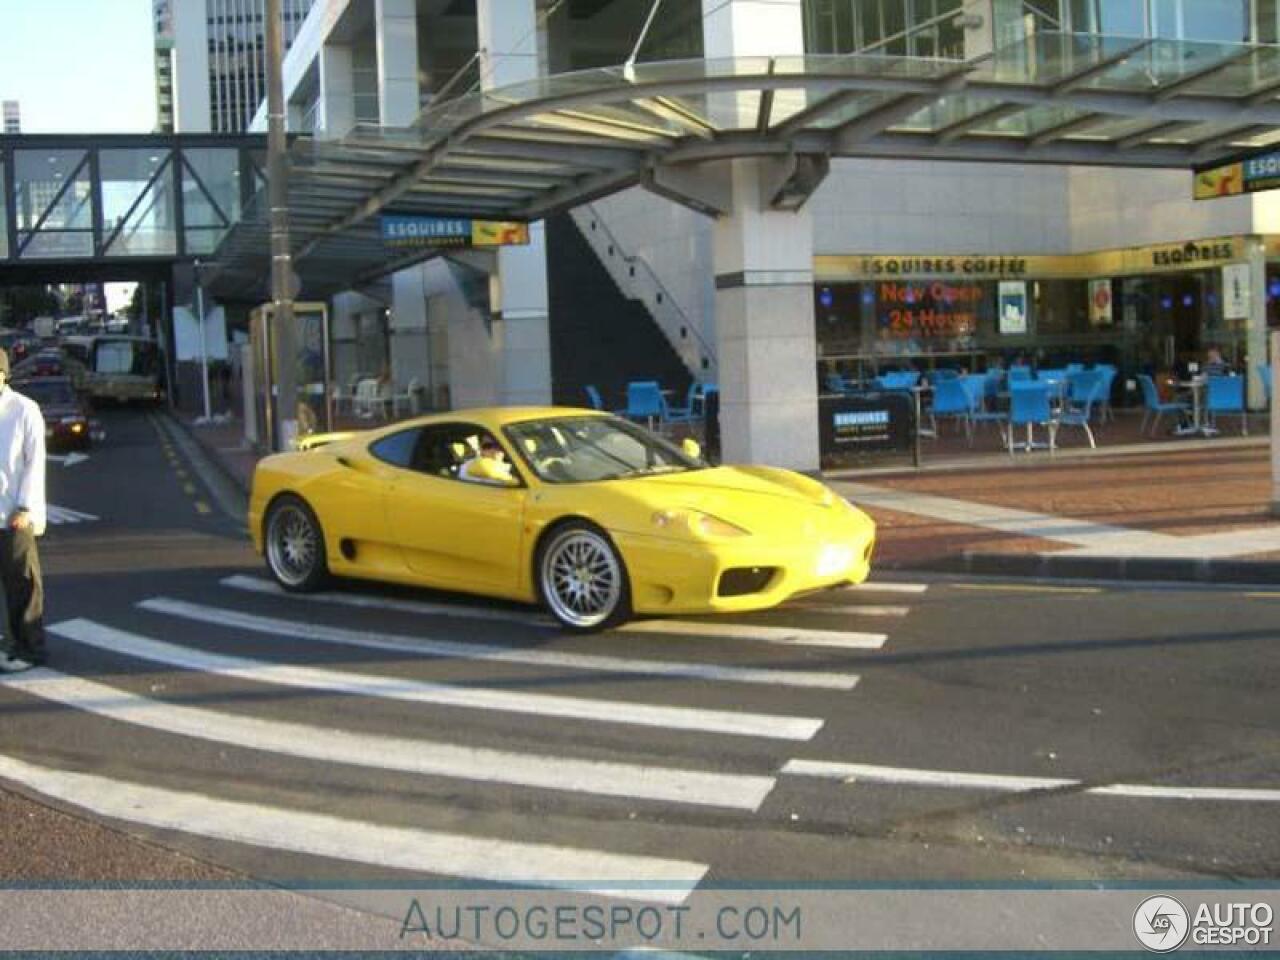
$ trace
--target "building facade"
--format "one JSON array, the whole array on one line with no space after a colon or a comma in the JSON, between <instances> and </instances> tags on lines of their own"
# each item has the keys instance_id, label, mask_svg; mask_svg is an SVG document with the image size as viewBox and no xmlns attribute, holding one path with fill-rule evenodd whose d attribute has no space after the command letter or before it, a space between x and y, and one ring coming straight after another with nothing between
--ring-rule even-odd
<instances>
[{"instance_id":1,"label":"building facade","mask_svg":"<svg viewBox=\"0 0 1280 960\"><path fill-rule=\"evenodd\" d=\"M266 0L153 0L157 105L157 129L162 132L193 132L244 133L266 95L266 41L265 18ZM282 0L285 48L294 40L314 0Z\"/></svg>"},{"instance_id":2,"label":"building facade","mask_svg":"<svg viewBox=\"0 0 1280 960\"><path fill-rule=\"evenodd\" d=\"M8 134L21 134L21 115L19 102L14 100L5 100L2 105L3 117L3 133Z\"/></svg>"},{"instance_id":3,"label":"building facade","mask_svg":"<svg viewBox=\"0 0 1280 960\"><path fill-rule=\"evenodd\" d=\"M1021 357L1047 365L1087 360L1116 362L1126 373L1172 371L1216 345L1250 380L1250 400L1259 406L1267 327L1276 325L1280 292L1280 199L1268 193L1196 202L1190 172L1035 164L834 158L828 176L800 211L715 220L636 187L574 211L573 219L602 263L621 251L630 271L610 271L624 296L653 305L654 322L696 339L708 355L688 363L688 377L720 380L726 417L771 418L778 443L741 443L730 455L803 468L817 466L816 431L798 427L817 416L812 387L826 372L867 375L893 367L984 366ZM405 128L440 97L625 61L652 5L646 0L430 2L426 0L318 0L284 66L291 123L320 137L342 137L360 122ZM1157 39L1193 43L1274 43L1280 35L1279 0L677 0L662 5L639 60L848 53L967 59L1046 33ZM336 374L340 381L380 363L400 391L412 380L427 385L434 404L540 401L583 403L580 384L558 379L548 278L563 253L535 224L530 248L486 257L440 259L400 271L336 298L333 304ZM788 287L762 291L736 288L729 278L747 275L762 244L787 261Z\"/></svg>"}]
</instances>

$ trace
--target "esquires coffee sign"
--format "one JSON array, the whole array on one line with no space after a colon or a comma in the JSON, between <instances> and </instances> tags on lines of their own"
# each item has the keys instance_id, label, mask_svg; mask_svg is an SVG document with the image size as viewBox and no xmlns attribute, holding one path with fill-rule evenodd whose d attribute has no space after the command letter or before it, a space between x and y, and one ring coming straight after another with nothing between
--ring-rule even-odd
<instances>
[{"instance_id":1,"label":"esquires coffee sign","mask_svg":"<svg viewBox=\"0 0 1280 960\"><path fill-rule=\"evenodd\" d=\"M870 278L893 277L961 276L978 278L1005 277L1019 277L1027 275L1028 258L1022 257L946 256L938 257L863 257L861 267L863 275Z\"/></svg>"},{"instance_id":2,"label":"esquires coffee sign","mask_svg":"<svg viewBox=\"0 0 1280 960\"><path fill-rule=\"evenodd\" d=\"M948 339L970 336L976 331L978 308L984 296L984 286L976 284L959 284L942 281L928 282L881 282L876 284L877 315L881 338L898 340L943 338Z\"/></svg>"},{"instance_id":3,"label":"esquires coffee sign","mask_svg":"<svg viewBox=\"0 0 1280 960\"><path fill-rule=\"evenodd\" d=\"M814 259L815 279L820 282L917 281L939 278L973 282L1001 280L1086 279L1105 277L1132 276L1215 267L1244 260L1246 255L1244 237L1213 238L1184 243L1125 248L1059 256L1025 256L935 255L925 256L817 255Z\"/></svg>"}]
</instances>

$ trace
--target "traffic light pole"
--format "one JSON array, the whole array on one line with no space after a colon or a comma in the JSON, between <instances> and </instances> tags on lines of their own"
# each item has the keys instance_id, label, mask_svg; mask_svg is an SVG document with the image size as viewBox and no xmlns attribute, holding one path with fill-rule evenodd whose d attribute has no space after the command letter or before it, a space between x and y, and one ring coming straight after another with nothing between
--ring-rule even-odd
<instances>
[{"instance_id":1,"label":"traffic light pole","mask_svg":"<svg viewBox=\"0 0 1280 960\"><path fill-rule=\"evenodd\" d=\"M275 449L287 450L293 447L297 432L296 334L294 320L294 276L289 232L288 179L286 121L282 71L283 59L283 20L281 0L267 0L267 72L269 129L268 144L268 194L270 214L271 294L274 306L273 317L274 377L268 377L269 382L274 381L277 392L274 405L277 412L279 428L275 433Z\"/></svg>"}]
</instances>

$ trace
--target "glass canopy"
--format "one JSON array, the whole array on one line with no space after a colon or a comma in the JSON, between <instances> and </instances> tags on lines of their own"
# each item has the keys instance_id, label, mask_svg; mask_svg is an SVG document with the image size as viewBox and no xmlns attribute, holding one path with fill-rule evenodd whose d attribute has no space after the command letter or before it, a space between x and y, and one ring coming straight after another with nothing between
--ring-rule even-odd
<instances>
[{"instance_id":1,"label":"glass canopy","mask_svg":"<svg viewBox=\"0 0 1280 960\"><path fill-rule=\"evenodd\" d=\"M550 76L433 105L410 128L359 127L341 140L300 139L291 150L291 227L299 271L325 289L340 289L354 277L399 267L377 240L376 215L381 212L518 220L537 219L651 179L665 165L779 154L1190 168L1271 143L1280 135L1280 47L1042 32L971 61L864 54L660 62ZM256 271L241 263L240 274L261 276L266 259L265 215L238 228L227 247L256 260Z\"/></svg>"}]
</instances>

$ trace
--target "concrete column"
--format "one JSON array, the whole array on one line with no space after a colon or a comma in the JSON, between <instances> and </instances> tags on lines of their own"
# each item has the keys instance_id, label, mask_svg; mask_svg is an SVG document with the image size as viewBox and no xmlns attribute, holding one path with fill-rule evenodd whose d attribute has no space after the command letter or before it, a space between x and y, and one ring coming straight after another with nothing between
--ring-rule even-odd
<instances>
[{"instance_id":1,"label":"concrete column","mask_svg":"<svg viewBox=\"0 0 1280 960\"><path fill-rule=\"evenodd\" d=\"M551 374L545 236L543 223L530 224L530 242L528 246L504 248L497 253L497 269L490 279L491 327L488 347L495 353L493 394L499 404L546 404L551 402ZM538 37L535 0L477 0L477 30L479 47L485 52L480 62L482 88L487 89L535 79L538 75ZM458 385L459 379L451 374L451 384Z\"/></svg>"},{"instance_id":2,"label":"concrete column","mask_svg":"<svg viewBox=\"0 0 1280 960\"><path fill-rule=\"evenodd\" d=\"M381 124L385 126L408 126L416 120L420 114L416 0L375 0L376 6L375 14L378 81L379 115Z\"/></svg>"},{"instance_id":3,"label":"concrete column","mask_svg":"<svg viewBox=\"0 0 1280 960\"><path fill-rule=\"evenodd\" d=\"M816 469L819 465L815 320L813 304L813 224L807 209L796 212L771 210L766 186L776 177L776 165L769 161L740 160L731 162L732 213L716 221L713 240L716 281L715 310L720 396L721 450L723 461L765 463L803 470ZM802 0L703 0L705 57L710 58L801 55L804 51Z\"/></svg>"},{"instance_id":4,"label":"concrete column","mask_svg":"<svg viewBox=\"0 0 1280 960\"><path fill-rule=\"evenodd\" d=\"M1262 409L1265 405L1266 399L1263 385L1257 368L1259 364L1266 362L1267 350L1267 292L1265 244L1262 237L1253 237L1248 240L1246 247L1250 271L1249 314L1246 324L1246 374L1248 387L1245 405L1251 409Z\"/></svg>"},{"instance_id":5,"label":"concrete column","mask_svg":"<svg viewBox=\"0 0 1280 960\"><path fill-rule=\"evenodd\" d=\"M326 45L320 50L319 63L319 100L316 135L325 138L342 138L355 126L355 92L352 49L347 45Z\"/></svg>"},{"instance_id":6,"label":"concrete column","mask_svg":"<svg viewBox=\"0 0 1280 960\"><path fill-rule=\"evenodd\" d=\"M397 272L392 277L393 301L389 333L390 337L391 374L394 392L401 393L407 389L411 380L417 380L420 387L429 392L431 385L430 352L427 303L422 266L418 266Z\"/></svg>"},{"instance_id":7,"label":"concrete column","mask_svg":"<svg viewBox=\"0 0 1280 960\"><path fill-rule=\"evenodd\" d=\"M993 0L970 0L956 16L963 17L964 37L964 54L967 61L991 53L995 48L995 12Z\"/></svg>"},{"instance_id":8,"label":"concrete column","mask_svg":"<svg viewBox=\"0 0 1280 960\"><path fill-rule=\"evenodd\" d=\"M769 168L763 161L741 160L732 162L733 214L716 221L714 236L716 341L719 371L722 459L726 462L764 463L802 470L816 469L819 463L815 322L813 302L813 224L809 212L778 212L766 208L761 190Z\"/></svg>"}]
</instances>

